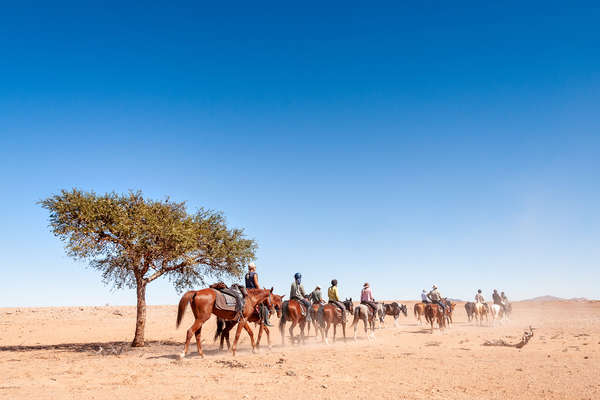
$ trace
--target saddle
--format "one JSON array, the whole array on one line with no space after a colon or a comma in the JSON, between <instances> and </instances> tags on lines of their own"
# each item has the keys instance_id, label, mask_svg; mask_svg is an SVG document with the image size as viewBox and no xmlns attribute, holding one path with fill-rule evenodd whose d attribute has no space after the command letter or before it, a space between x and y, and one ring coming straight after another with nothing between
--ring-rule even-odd
<instances>
[{"instance_id":1,"label":"saddle","mask_svg":"<svg viewBox=\"0 0 600 400\"><path fill-rule=\"evenodd\" d=\"M302 316L306 317L307 313L309 310L306 309L306 307L303 302L296 299L292 299L289 301L295 301L299 304Z\"/></svg>"},{"instance_id":2,"label":"saddle","mask_svg":"<svg viewBox=\"0 0 600 400\"><path fill-rule=\"evenodd\" d=\"M245 289L239 285L235 284L228 288L227 285L222 282L219 282L208 286L215 291L216 297L215 306L218 310L236 312L236 319L240 318L243 311L245 297L246 293Z\"/></svg>"}]
</instances>

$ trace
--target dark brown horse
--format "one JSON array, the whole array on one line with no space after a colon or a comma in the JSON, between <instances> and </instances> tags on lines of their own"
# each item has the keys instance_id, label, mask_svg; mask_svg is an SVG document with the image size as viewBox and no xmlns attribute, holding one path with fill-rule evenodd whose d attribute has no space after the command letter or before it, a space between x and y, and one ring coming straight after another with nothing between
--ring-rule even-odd
<instances>
[{"instance_id":1,"label":"dark brown horse","mask_svg":"<svg viewBox=\"0 0 600 400\"><path fill-rule=\"evenodd\" d=\"M328 345L328 332L331 325L333 324L333 341L336 342L336 335L337 325L341 324L343 333L344 341L346 340L346 321L343 321L342 312L336 305L329 303L319 306L317 318L320 326L322 340ZM344 303L346 310L350 313L352 313L352 302L348 300Z\"/></svg>"},{"instance_id":2,"label":"dark brown horse","mask_svg":"<svg viewBox=\"0 0 600 400\"><path fill-rule=\"evenodd\" d=\"M384 315L389 315L394 317L394 324L397 328L398 326L398 321L397 323L398 318L400 315L400 313L403 313L406 318L407 314L407 309L406 305L402 304L399 305L397 302L392 302L391 304L387 304L383 303L382 306L383 311Z\"/></svg>"},{"instance_id":3,"label":"dark brown horse","mask_svg":"<svg viewBox=\"0 0 600 400\"><path fill-rule=\"evenodd\" d=\"M217 340L220 336L220 350L223 350L224 344L224 339L227 343L227 348L229 351L230 347L229 331L236 325L237 321L225 321L218 318L217 321L217 328L214 339ZM259 330L255 348L259 348L263 330L266 333L268 342L268 348L271 349L270 332L268 327L264 325L263 320L260 316L258 311L255 308L254 312L248 317L248 322L253 322L259 324ZM285 295L281 296L274 294L271 296L273 306L277 314L277 318L281 318L282 299Z\"/></svg>"},{"instance_id":4,"label":"dark brown horse","mask_svg":"<svg viewBox=\"0 0 600 400\"><path fill-rule=\"evenodd\" d=\"M236 311L223 311L216 308L215 303L217 294L215 289L209 288L196 291L189 291L184 294L179 303L176 324L178 328L184 315L187 303L189 303L195 318L194 323L187 331L185 347L179 358L184 358L187 354L191 337L195 335L199 355L203 357L203 353L201 343L201 333L202 325L210 318L211 314L215 314L219 318L226 320L235 320L237 316ZM255 350L255 345L253 333L249 326L247 321L257 305L266 300L268 309L274 310L271 299L273 288L269 290L263 289L247 289L247 294L242 314L237 328L232 350L234 356L242 327L247 331L250 337L253 353Z\"/></svg>"},{"instance_id":5,"label":"dark brown horse","mask_svg":"<svg viewBox=\"0 0 600 400\"><path fill-rule=\"evenodd\" d=\"M473 302L468 302L464 304L465 310L467 314L468 320L470 323L474 317L475 311L475 303Z\"/></svg>"},{"instance_id":6,"label":"dark brown horse","mask_svg":"<svg viewBox=\"0 0 600 400\"><path fill-rule=\"evenodd\" d=\"M431 325L431 333L433 333L433 329L434 321L436 321L440 330L443 330L445 326L445 316L441 308L438 304L432 303L434 304L426 304L425 309L425 315L426 319Z\"/></svg>"},{"instance_id":7,"label":"dark brown horse","mask_svg":"<svg viewBox=\"0 0 600 400\"><path fill-rule=\"evenodd\" d=\"M304 306L298 301L294 299L283 302L283 308L282 315L280 319L279 326L282 343L283 346L285 343L285 338L284 329L287 321L291 321L291 325L289 331L292 343L293 343L296 338L294 337L293 330L297 325L300 327L300 336L299 341L304 344L305 340L304 330L306 323L306 315L303 314ZM306 311L307 313L312 312L310 308Z\"/></svg>"}]
</instances>

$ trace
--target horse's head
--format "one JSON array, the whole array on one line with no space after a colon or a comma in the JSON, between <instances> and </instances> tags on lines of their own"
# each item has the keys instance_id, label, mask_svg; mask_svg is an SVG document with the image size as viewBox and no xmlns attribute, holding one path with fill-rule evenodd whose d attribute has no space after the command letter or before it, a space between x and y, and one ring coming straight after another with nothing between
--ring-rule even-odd
<instances>
[{"instance_id":1,"label":"horse's head","mask_svg":"<svg viewBox=\"0 0 600 400\"><path fill-rule=\"evenodd\" d=\"M267 296L265 300L267 308L272 312L274 312L275 311L273 301L273 287L269 290L265 289L266 294Z\"/></svg>"},{"instance_id":2,"label":"horse's head","mask_svg":"<svg viewBox=\"0 0 600 400\"><path fill-rule=\"evenodd\" d=\"M400 310L405 316L406 318L407 314L407 306L403 304L400 305Z\"/></svg>"},{"instance_id":3,"label":"horse's head","mask_svg":"<svg viewBox=\"0 0 600 400\"><path fill-rule=\"evenodd\" d=\"M353 303L351 297L350 299L346 299L343 303L346 308L349 312L352 312Z\"/></svg>"},{"instance_id":4,"label":"horse's head","mask_svg":"<svg viewBox=\"0 0 600 400\"><path fill-rule=\"evenodd\" d=\"M286 295L281 295L272 294L272 303L275 310L278 318L281 318L282 309L283 297Z\"/></svg>"}]
</instances>

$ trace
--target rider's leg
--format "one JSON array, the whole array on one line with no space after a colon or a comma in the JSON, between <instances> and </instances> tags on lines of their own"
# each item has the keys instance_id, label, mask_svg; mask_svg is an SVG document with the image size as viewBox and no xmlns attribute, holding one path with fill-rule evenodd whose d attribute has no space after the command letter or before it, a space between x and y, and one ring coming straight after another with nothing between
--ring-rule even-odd
<instances>
[{"instance_id":1,"label":"rider's leg","mask_svg":"<svg viewBox=\"0 0 600 400\"><path fill-rule=\"evenodd\" d=\"M311 321L311 305L309 301L305 299L302 299L303 304L306 306L306 321L309 322Z\"/></svg>"},{"instance_id":2,"label":"rider's leg","mask_svg":"<svg viewBox=\"0 0 600 400\"><path fill-rule=\"evenodd\" d=\"M270 312L265 304L261 304L260 308L261 312L261 317L265 326L274 326L270 323L269 318Z\"/></svg>"}]
</instances>

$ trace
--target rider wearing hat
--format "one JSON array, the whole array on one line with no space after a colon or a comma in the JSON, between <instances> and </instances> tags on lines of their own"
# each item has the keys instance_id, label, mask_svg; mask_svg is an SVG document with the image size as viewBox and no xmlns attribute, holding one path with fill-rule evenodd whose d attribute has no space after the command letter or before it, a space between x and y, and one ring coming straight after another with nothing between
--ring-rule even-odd
<instances>
[{"instance_id":1,"label":"rider wearing hat","mask_svg":"<svg viewBox=\"0 0 600 400\"><path fill-rule=\"evenodd\" d=\"M434 284L431 291L427 294L427 296L431 301L433 303L437 304L442 308L442 312L445 313L445 307L442 301L441 302L442 297L438 290L438 287Z\"/></svg>"},{"instance_id":2,"label":"rider wearing hat","mask_svg":"<svg viewBox=\"0 0 600 400\"><path fill-rule=\"evenodd\" d=\"M342 322L345 323L346 321L346 310L344 304L340 301L338 291L337 285L338 283L336 279L331 280L331 287L328 288L328 297L329 303L330 303L336 306L341 310L342 314Z\"/></svg>"},{"instance_id":3,"label":"rider wearing hat","mask_svg":"<svg viewBox=\"0 0 600 400\"><path fill-rule=\"evenodd\" d=\"M482 294L482 290L480 289L479 289L475 297L475 302L478 303L485 303L485 300Z\"/></svg>"},{"instance_id":4,"label":"rider wearing hat","mask_svg":"<svg viewBox=\"0 0 600 400\"><path fill-rule=\"evenodd\" d=\"M306 320L307 322L311 321L310 311L311 307L310 302L306 299L306 295L303 287L301 283L301 277L302 277L300 273L296 273L294 276L294 281L291 286L290 293L290 300L295 300L303 304L306 308Z\"/></svg>"},{"instance_id":5,"label":"rider wearing hat","mask_svg":"<svg viewBox=\"0 0 600 400\"><path fill-rule=\"evenodd\" d=\"M365 283L361 292L361 304L364 304L370 307L375 315L377 314L377 303L375 303L369 283Z\"/></svg>"},{"instance_id":6,"label":"rider wearing hat","mask_svg":"<svg viewBox=\"0 0 600 400\"><path fill-rule=\"evenodd\" d=\"M251 262L248 266L248 272L245 276L245 287L251 289L260 289L260 286L258 282L258 279L254 262ZM272 326L269 321L269 311L267 306L263 303L261 303L259 312L260 316L263 321L264 325L268 326Z\"/></svg>"},{"instance_id":7,"label":"rider wearing hat","mask_svg":"<svg viewBox=\"0 0 600 400\"><path fill-rule=\"evenodd\" d=\"M315 290L313 290L309 296L310 299L313 304L320 304L324 303L321 292L320 286L316 286Z\"/></svg>"}]
</instances>

